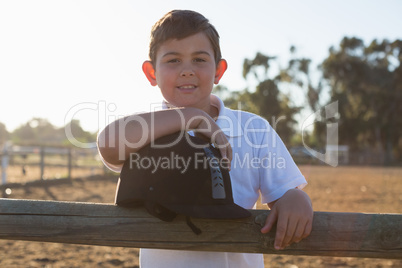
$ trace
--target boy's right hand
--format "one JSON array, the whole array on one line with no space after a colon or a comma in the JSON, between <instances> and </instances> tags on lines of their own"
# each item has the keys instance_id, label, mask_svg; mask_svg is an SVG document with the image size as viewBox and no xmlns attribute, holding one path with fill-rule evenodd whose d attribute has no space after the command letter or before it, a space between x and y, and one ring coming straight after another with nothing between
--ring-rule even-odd
<instances>
[{"instance_id":1,"label":"boy's right hand","mask_svg":"<svg viewBox=\"0 0 402 268\"><path fill-rule=\"evenodd\" d=\"M219 149L220 152L225 165L230 170L232 158L232 148L229 141L224 133L210 116L206 114L207 115L200 118L200 123L193 130L196 136L206 137L213 145L214 147Z\"/></svg>"}]
</instances>

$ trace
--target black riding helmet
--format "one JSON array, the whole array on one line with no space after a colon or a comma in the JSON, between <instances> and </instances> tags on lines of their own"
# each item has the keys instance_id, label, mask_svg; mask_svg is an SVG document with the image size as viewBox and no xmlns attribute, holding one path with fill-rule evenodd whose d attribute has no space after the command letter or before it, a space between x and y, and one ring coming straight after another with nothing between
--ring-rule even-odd
<instances>
[{"instance_id":1,"label":"black riding helmet","mask_svg":"<svg viewBox=\"0 0 402 268\"><path fill-rule=\"evenodd\" d=\"M192 136L185 132L178 132L158 139L137 152L131 154L124 164L120 176L117 187L115 201L116 205L129 207L144 206L149 213L165 221L171 221L178 213L189 217L204 218L245 218L251 215L249 211L235 204L233 200L231 182L229 172L222 159L219 150L200 138Z\"/></svg>"}]
</instances>

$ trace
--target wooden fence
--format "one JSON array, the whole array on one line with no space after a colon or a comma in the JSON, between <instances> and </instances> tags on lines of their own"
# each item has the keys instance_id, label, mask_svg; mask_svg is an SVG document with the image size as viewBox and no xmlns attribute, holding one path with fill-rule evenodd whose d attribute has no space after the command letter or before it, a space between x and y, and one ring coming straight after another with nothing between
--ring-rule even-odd
<instances>
[{"instance_id":1,"label":"wooden fence","mask_svg":"<svg viewBox=\"0 0 402 268\"><path fill-rule=\"evenodd\" d=\"M402 259L402 214L375 214L324 212L314 212L313 230L310 236L299 243L292 245L284 250L277 251L273 248L274 230L267 234L261 234L260 230L269 211L261 210L251 210L252 216L246 219L230 220L192 219L193 223L203 231L200 235L195 235L187 225L184 217L179 216L172 222L164 222L148 214L145 210L140 208L132 209L118 207L112 204L104 204L69 202L5 199L0 199L0 239L36 241L93 245L144 248L158 248L184 250L238 252L298 255L352 257Z\"/></svg>"},{"instance_id":2,"label":"wooden fence","mask_svg":"<svg viewBox=\"0 0 402 268\"><path fill-rule=\"evenodd\" d=\"M71 179L72 169L102 169L103 166L100 160L94 160L98 155L96 148L92 149L80 149L68 147L34 146L14 146L4 147L0 153L1 165L1 179L0 184L7 184L7 169L11 166L20 165L23 173L25 173L25 168L32 166L39 166L40 172L38 179L44 179L45 169L51 167L65 168L67 174L66 177ZM90 162L85 164L79 163L83 161Z\"/></svg>"}]
</instances>

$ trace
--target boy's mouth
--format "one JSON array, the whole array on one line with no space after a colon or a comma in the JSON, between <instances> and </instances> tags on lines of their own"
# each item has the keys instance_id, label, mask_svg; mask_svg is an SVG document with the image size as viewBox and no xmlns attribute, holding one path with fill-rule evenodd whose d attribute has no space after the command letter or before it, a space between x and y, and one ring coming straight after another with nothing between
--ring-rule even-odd
<instances>
[{"instance_id":1,"label":"boy's mouth","mask_svg":"<svg viewBox=\"0 0 402 268\"><path fill-rule=\"evenodd\" d=\"M185 93L187 92L189 93L194 91L197 87L196 85L182 85L177 87L180 91Z\"/></svg>"}]
</instances>

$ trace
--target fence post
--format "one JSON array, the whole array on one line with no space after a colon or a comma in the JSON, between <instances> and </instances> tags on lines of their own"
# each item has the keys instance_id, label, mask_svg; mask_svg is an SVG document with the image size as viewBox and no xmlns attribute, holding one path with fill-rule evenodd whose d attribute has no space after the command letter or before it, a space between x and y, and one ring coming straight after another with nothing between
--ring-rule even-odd
<instances>
[{"instance_id":1,"label":"fence post","mask_svg":"<svg viewBox=\"0 0 402 268\"><path fill-rule=\"evenodd\" d=\"M4 145L3 147L1 160L2 178L2 184L6 184L7 180L7 169L9 164L10 156L10 151L12 151L12 146L10 142L8 140Z\"/></svg>"},{"instance_id":2,"label":"fence post","mask_svg":"<svg viewBox=\"0 0 402 268\"><path fill-rule=\"evenodd\" d=\"M44 178L44 169L45 165L44 161L45 155L45 149L42 145L40 148L40 179L43 180Z\"/></svg>"},{"instance_id":3,"label":"fence post","mask_svg":"<svg viewBox=\"0 0 402 268\"><path fill-rule=\"evenodd\" d=\"M72 167L72 149L70 148L68 148L68 179L69 179L73 178L71 177Z\"/></svg>"},{"instance_id":4,"label":"fence post","mask_svg":"<svg viewBox=\"0 0 402 268\"><path fill-rule=\"evenodd\" d=\"M5 146L3 150L1 165L2 171L2 184L6 184L7 180L7 170L9 159L8 151L7 150Z\"/></svg>"}]
</instances>

